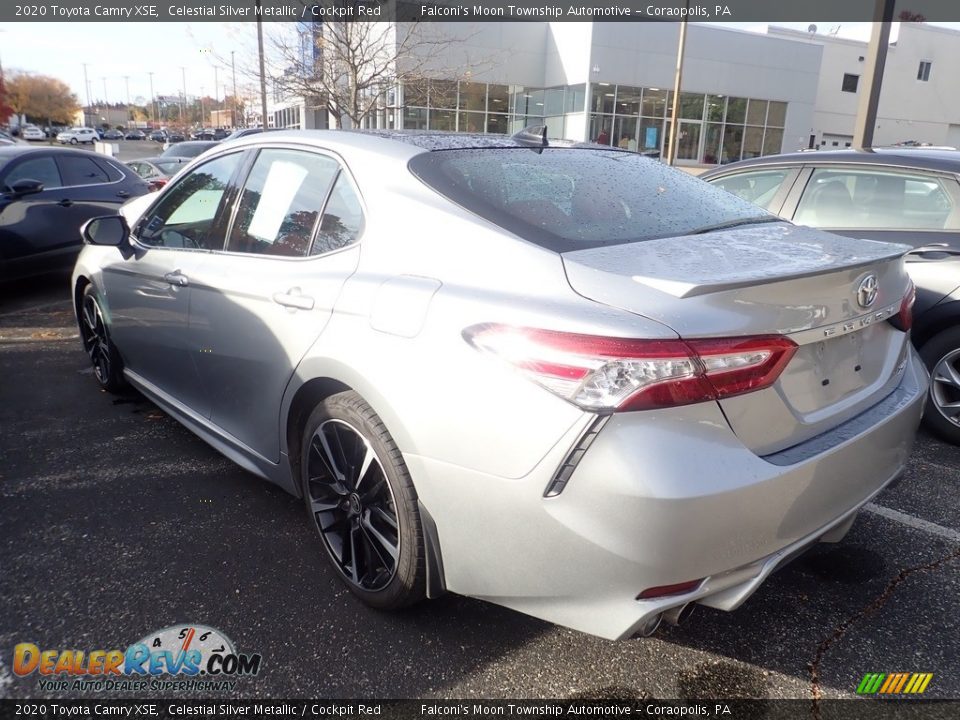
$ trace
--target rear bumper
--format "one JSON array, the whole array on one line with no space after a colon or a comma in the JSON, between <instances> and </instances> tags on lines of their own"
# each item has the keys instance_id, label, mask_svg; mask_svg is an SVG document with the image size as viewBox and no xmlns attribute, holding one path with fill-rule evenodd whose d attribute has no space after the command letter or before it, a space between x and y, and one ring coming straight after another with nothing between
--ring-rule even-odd
<instances>
[{"instance_id":1,"label":"rear bumper","mask_svg":"<svg viewBox=\"0 0 960 720\"><path fill-rule=\"evenodd\" d=\"M481 597L548 620L607 638L626 638L663 610L693 601L729 611L742 604L774 570L819 539L835 541L848 530L858 510L903 471L921 417L927 389L926 370L912 349L900 385L893 395L851 421L792 450L762 459L745 448L732 432L716 405L709 403L661 411L615 414L598 435L559 496L544 499L543 490L572 442L563 441L528 477L514 482L434 465L423 458L407 458L422 500L436 519L448 589ZM644 601L636 600L644 589L702 579L696 591Z\"/></svg>"}]
</instances>

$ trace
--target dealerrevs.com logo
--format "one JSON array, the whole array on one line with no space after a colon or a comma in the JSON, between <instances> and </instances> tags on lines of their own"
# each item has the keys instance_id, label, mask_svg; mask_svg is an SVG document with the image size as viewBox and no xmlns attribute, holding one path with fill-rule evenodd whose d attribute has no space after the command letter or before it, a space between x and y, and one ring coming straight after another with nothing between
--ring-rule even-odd
<instances>
[{"instance_id":1,"label":"dealerrevs.com logo","mask_svg":"<svg viewBox=\"0 0 960 720\"><path fill-rule=\"evenodd\" d=\"M194 623L168 627L150 634L123 650L42 649L34 643L20 643L15 646L13 656L13 672L22 678L37 673L40 690L45 691L156 691L165 690L204 691L233 691L239 677L256 675L260 671L261 655L238 653L229 637L213 628Z\"/></svg>"}]
</instances>

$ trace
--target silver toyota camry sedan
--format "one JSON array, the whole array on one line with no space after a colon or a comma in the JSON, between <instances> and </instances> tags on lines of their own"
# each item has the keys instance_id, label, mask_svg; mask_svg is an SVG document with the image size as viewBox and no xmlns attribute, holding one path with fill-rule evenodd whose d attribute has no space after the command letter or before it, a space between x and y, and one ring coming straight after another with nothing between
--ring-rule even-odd
<instances>
[{"instance_id":1,"label":"silver toyota camry sedan","mask_svg":"<svg viewBox=\"0 0 960 720\"><path fill-rule=\"evenodd\" d=\"M815 543L841 540L860 508L902 472L921 415L928 379L909 341L914 292L903 265L904 246L840 237L797 226L663 164L612 148L552 141L532 130L513 137L393 132L306 131L269 133L218 146L195 160L161 192L130 202L119 215L90 221L71 283L78 321L99 384L111 391L129 383L237 464L303 498L308 517L337 575L362 601L379 608L396 608L452 590L610 639L652 633L661 619L679 623L696 603L733 611L777 568Z\"/></svg>"}]
</instances>

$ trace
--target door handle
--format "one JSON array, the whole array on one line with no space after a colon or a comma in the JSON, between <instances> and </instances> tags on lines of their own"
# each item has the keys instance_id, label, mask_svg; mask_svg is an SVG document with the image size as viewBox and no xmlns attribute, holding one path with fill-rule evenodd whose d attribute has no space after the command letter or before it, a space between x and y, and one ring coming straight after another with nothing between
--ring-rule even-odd
<instances>
[{"instance_id":1,"label":"door handle","mask_svg":"<svg viewBox=\"0 0 960 720\"><path fill-rule=\"evenodd\" d=\"M299 287L293 287L285 293L278 292L273 295L273 301L287 308L305 310L313 310L316 301L311 297L302 295Z\"/></svg>"},{"instance_id":2,"label":"door handle","mask_svg":"<svg viewBox=\"0 0 960 720\"><path fill-rule=\"evenodd\" d=\"M189 285L189 279L178 270L171 272L164 275L164 280L168 282L169 284L180 287L185 287Z\"/></svg>"},{"instance_id":3,"label":"door handle","mask_svg":"<svg viewBox=\"0 0 960 720\"><path fill-rule=\"evenodd\" d=\"M60 200L57 204L62 207L69 207L73 205L72 200L65 198Z\"/></svg>"},{"instance_id":4,"label":"door handle","mask_svg":"<svg viewBox=\"0 0 960 720\"><path fill-rule=\"evenodd\" d=\"M120 190L122 191L117 192L117 196L121 198L128 198L130 197L130 193L124 190Z\"/></svg>"}]
</instances>

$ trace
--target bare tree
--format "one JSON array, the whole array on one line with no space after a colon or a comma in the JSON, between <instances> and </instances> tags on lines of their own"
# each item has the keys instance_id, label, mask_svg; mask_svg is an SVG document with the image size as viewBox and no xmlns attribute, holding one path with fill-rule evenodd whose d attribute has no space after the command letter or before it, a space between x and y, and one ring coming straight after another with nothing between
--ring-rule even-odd
<instances>
[{"instance_id":1,"label":"bare tree","mask_svg":"<svg viewBox=\"0 0 960 720\"><path fill-rule=\"evenodd\" d=\"M311 99L317 107L325 107L340 125L358 126L384 105L390 91L401 85L409 89L425 90L424 84L429 76L451 80L464 79L477 72L482 61L465 61L462 51L467 37L453 37L438 24L329 21L315 25L312 31L293 38L285 35L274 39L274 53L285 70L274 79L285 92Z\"/></svg>"}]
</instances>

